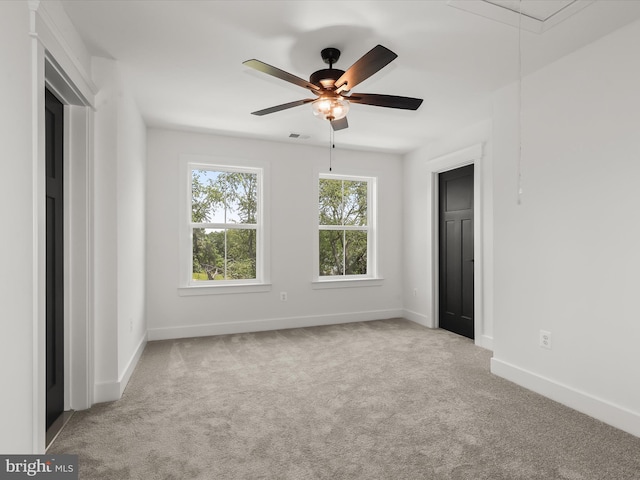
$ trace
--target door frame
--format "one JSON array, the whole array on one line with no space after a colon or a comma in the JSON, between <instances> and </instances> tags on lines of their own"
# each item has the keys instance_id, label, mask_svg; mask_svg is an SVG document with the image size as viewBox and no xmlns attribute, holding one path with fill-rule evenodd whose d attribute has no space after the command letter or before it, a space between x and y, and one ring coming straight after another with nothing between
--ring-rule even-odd
<instances>
[{"instance_id":1,"label":"door frame","mask_svg":"<svg viewBox=\"0 0 640 480\"><path fill-rule=\"evenodd\" d=\"M483 204L482 200L483 184L482 172L483 168L483 144L476 144L467 148L445 155L436 158L428 162L428 169L431 193L430 200L431 204L429 210L431 214L430 230L431 250L431 286L432 284L430 322L432 328L438 328L439 324L439 184L438 174L472 164L474 165L474 206L473 210L474 218L474 328L475 344L487 348L492 349L492 342L484 330L484 308L483 285L484 272L483 249L483 217L482 212Z\"/></svg>"},{"instance_id":2,"label":"door frame","mask_svg":"<svg viewBox=\"0 0 640 480\"><path fill-rule=\"evenodd\" d=\"M97 89L78 60L75 51L78 47L73 37L70 45L58 25L66 26L66 19L54 5L30 1L32 52L32 112L33 122L32 137L33 205L33 277L34 281L33 312L33 398L32 453L45 454L46 396L46 361L45 350L46 328L46 281L45 262L46 250L45 195L45 87L50 89L65 105L64 143L65 147L63 161L64 177L64 271L65 309L64 314L65 344L64 359L65 367L65 409L87 409L93 402L93 350L93 227L91 222L93 205L93 110Z\"/></svg>"}]
</instances>

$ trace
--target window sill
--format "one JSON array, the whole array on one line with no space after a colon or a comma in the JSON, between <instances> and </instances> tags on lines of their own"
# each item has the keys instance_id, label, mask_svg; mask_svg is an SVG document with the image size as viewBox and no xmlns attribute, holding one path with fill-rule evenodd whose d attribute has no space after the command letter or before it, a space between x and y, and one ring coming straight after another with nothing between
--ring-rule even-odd
<instances>
[{"instance_id":1,"label":"window sill","mask_svg":"<svg viewBox=\"0 0 640 480\"><path fill-rule=\"evenodd\" d=\"M341 279L319 280L312 282L312 289L332 289L356 287L365 287L382 286L384 282L384 278L368 278L366 279Z\"/></svg>"},{"instance_id":2,"label":"window sill","mask_svg":"<svg viewBox=\"0 0 640 480\"><path fill-rule=\"evenodd\" d=\"M258 293L271 291L272 287L270 283L252 283L254 284L222 285L213 285L193 286L179 287L178 292L179 296L193 296L208 295L231 294Z\"/></svg>"}]
</instances>

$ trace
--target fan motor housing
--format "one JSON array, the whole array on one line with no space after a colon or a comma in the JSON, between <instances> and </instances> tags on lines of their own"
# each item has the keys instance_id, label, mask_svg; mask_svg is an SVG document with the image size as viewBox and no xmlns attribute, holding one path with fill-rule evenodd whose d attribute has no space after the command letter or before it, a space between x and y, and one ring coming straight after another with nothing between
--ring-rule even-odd
<instances>
[{"instance_id":1,"label":"fan motor housing","mask_svg":"<svg viewBox=\"0 0 640 480\"><path fill-rule=\"evenodd\" d=\"M328 88L332 88L334 83L344 74L344 70L329 68L331 69L325 69L319 70L313 73L310 77L310 83L312 83L326 89Z\"/></svg>"}]
</instances>

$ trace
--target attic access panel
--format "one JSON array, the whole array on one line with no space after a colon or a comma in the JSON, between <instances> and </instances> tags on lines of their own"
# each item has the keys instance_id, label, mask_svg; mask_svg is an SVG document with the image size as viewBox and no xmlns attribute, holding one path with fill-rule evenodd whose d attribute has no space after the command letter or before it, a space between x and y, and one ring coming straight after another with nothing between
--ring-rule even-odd
<instances>
[{"instance_id":1,"label":"attic access panel","mask_svg":"<svg viewBox=\"0 0 640 480\"><path fill-rule=\"evenodd\" d=\"M576 2L576 0L536 1L537 2L514 0L483 0L486 2L512 11L516 13L520 13L520 7L522 14L541 22L545 22L555 15L559 14L563 10L567 7Z\"/></svg>"},{"instance_id":2,"label":"attic access panel","mask_svg":"<svg viewBox=\"0 0 640 480\"><path fill-rule=\"evenodd\" d=\"M594 0L484 0L473 2L464 0L448 0L447 5L516 27L520 26L524 30L540 34L572 16L582 9L594 2Z\"/></svg>"}]
</instances>

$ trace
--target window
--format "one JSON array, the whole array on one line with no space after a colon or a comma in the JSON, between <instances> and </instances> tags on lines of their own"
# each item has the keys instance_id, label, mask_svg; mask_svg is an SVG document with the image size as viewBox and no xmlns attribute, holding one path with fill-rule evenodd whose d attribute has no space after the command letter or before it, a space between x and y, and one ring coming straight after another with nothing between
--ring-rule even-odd
<instances>
[{"instance_id":1,"label":"window","mask_svg":"<svg viewBox=\"0 0 640 480\"><path fill-rule=\"evenodd\" d=\"M375 266L373 220L375 179L368 177L350 177L330 175L320 175L318 187L319 201L318 264L318 275L320 280L371 278L375 277Z\"/></svg>"},{"instance_id":2,"label":"window","mask_svg":"<svg viewBox=\"0 0 640 480\"><path fill-rule=\"evenodd\" d=\"M189 249L188 286L206 286L244 284L255 284L263 281L262 245L263 241L262 214L262 169L188 163L189 184L188 193L190 213L188 224L189 242L182 247Z\"/></svg>"}]
</instances>

